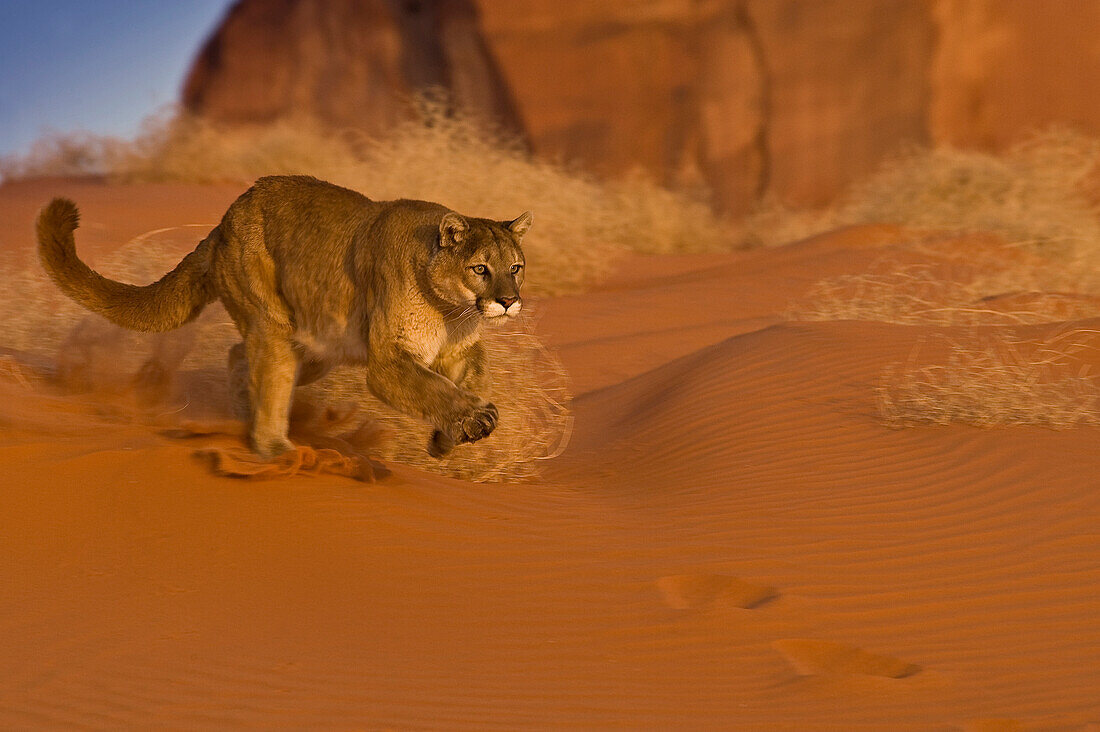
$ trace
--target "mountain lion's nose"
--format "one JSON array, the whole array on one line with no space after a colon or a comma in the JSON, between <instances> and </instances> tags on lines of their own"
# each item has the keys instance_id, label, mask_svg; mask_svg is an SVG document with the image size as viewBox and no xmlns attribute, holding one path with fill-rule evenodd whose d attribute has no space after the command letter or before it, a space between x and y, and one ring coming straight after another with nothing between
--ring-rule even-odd
<instances>
[{"instance_id":1,"label":"mountain lion's nose","mask_svg":"<svg viewBox=\"0 0 1100 732\"><path fill-rule=\"evenodd\" d=\"M517 301L517 297L501 297L496 300L506 309Z\"/></svg>"}]
</instances>

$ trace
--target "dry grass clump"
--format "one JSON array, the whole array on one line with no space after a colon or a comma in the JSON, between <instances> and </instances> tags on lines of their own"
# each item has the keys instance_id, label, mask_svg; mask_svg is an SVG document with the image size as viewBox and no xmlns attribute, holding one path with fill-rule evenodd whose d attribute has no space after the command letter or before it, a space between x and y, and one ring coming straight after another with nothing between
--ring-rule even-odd
<instances>
[{"instance_id":1,"label":"dry grass clump","mask_svg":"<svg viewBox=\"0 0 1100 732\"><path fill-rule=\"evenodd\" d=\"M0 156L0 179L7 180L43 176L79 176L103 174L108 170L108 161L117 159L128 143L118 138L81 132L63 133L51 131L39 137L25 154Z\"/></svg>"},{"instance_id":2,"label":"dry grass clump","mask_svg":"<svg viewBox=\"0 0 1100 732\"><path fill-rule=\"evenodd\" d=\"M970 345L952 343L945 363L922 366L914 365L916 354L905 364L894 364L883 372L875 389L880 417L892 427L959 422L985 427L1009 425L1035 425L1058 428L1100 423L1100 386L1088 375L1089 365L1084 356L1097 353L1097 331L1076 329L1039 343L1002 336L989 336Z\"/></svg>"},{"instance_id":3,"label":"dry grass clump","mask_svg":"<svg viewBox=\"0 0 1100 732\"><path fill-rule=\"evenodd\" d=\"M860 320L909 324L921 323L947 325L972 322L974 297L973 289L962 283L944 279L926 265L905 265L891 271L837 276L819 281L809 291L801 304L792 309L790 315L793 319L814 321L835 320ZM989 315L990 311L982 311L983 316Z\"/></svg>"},{"instance_id":4,"label":"dry grass clump","mask_svg":"<svg viewBox=\"0 0 1100 732\"><path fill-rule=\"evenodd\" d=\"M782 246L803 240L835 229L840 225L837 221L835 208L813 209L800 209L791 207L771 196L766 196L759 204L754 212L745 218L741 231L742 245L747 248L770 247Z\"/></svg>"},{"instance_id":5,"label":"dry grass clump","mask_svg":"<svg viewBox=\"0 0 1100 732\"><path fill-rule=\"evenodd\" d=\"M783 244L847 225L876 223L897 224L920 230L996 233L1008 242L1043 248L1073 264L1077 257L1088 256L1094 264L1100 255L1100 223L1095 196L1100 152L1099 140L1062 129L1051 129L1031 137L1001 155L946 147L933 149L910 147L883 164L878 172L851 187L833 207L822 211L793 211L771 201L746 223L749 241L764 245Z\"/></svg>"},{"instance_id":6,"label":"dry grass clump","mask_svg":"<svg viewBox=\"0 0 1100 732\"><path fill-rule=\"evenodd\" d=\"M906 151L869 179L853 187L835 213L840 224L877 222L900 223L914 228L997 233L1010 242L1040 245L1062 254L1077 254L1082 247L1100 247L1100 223L1095 202L1089 196L1090 183L1100 160L1100 141L1063 130L1051 130L1031 138L1000 155L950 148Z\"/></svg>"},{"instance_id":7,"label":"dry grass clump","mask_svg":"<svg viewBox=\"0 0 1100 732\"><path fill-rule=\"evenodd\" d=\"M173 112L150 119L137 139L129 142L85 135L52 137L43 141L24 158L0 161L0 173L5 177L102 172L126 181L238 182L243 186L266 174L308 174L357 190L374 199L414 198L437 201L470 215L510 219L529 209L535 213L535 225L525 241L530 291L549 294L578 291L607 272L616 256L629 251L656 253L714 251L732 248L736 237L729 224L719 219L704 202L636 176L621 181L601 182L564 166L532 157L518 141L488 126L479 118L454 111L443 97L427 93L413 104L419 115L376 139L354 130L332 132L306 120L290 120L262 126L224 126Z\"/></svg>"},{"instance_id":8,"label":"dry grass clump","mask_svg":"<svg viewBox=\"0 0 1100 732\"><path fill-rule=\"evenodd\" d=\"M966 278L954 278L943 275L942 267L926 264L884 265L869 273L842 275L823 279L813 285L804 298L789 313L791 319L813 321L840 320L859 320L916 325L1012 325L1046 323L1100 316L1100 299L1052 291L1042 284L1042 272L1026 272L1004 267L1004 263L992 263L982 274Z\"/></svg>"}]
</instances>

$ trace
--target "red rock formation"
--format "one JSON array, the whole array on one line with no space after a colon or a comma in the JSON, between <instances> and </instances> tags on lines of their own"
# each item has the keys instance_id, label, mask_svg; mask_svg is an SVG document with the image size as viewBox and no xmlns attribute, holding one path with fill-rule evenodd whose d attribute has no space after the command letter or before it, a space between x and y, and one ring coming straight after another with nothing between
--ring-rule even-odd
<instances>
[{"instance_id":1,"label":"red rock formation","mask_svg":"<svg viewBox=\"0 0 1100 732\"><path fill-rule=\"evenodd\" d=\"M745 212L767 191L796 204L827 202L845 183L868 172L903 140L926 141L927 71L933 49L933 27L921 0L744 0L740 1L624 0L614 3L592 3L585 0L481 0L487 36L517 97L536 149L585 162L601 172L620 172L639 164L670 182L707 184L724 210Z\"/></svg>"},{"instance_id":2,"label":"red rock formation","mask_svg":"<svg viewBox=\"0 0 1100 732\"><path fill-rule=\"evenodd\" d=\"M600 174L618 174L640 167L667 183L708 188L725 212L744 213L769 194L792 205L823 204L907 142L1005 147L1030 130L1061 121L1100 135L1100 97L1091 93L1100 83L1100 3L1044 3L1028 0L524 0L240 0L204 50L188 78L184 99L188 108L220 119L261 121L301 112L341 125L379 132L403 116L402 96L431 83L448 88L460 104L487 109L515 131L524 127L536 153L581 164Z\"/></svg>"},{"instance_id":3,"label":"red rock formation","mask_svg":"<svg viewBox=\"0 0 1100 732\"><path fill-rule=\"evenodd\" d=\"M182 100L187 110L218 120L230 122L262 122L299 115L312 117L336 126L348 126L372 132L381 132L408 114L408 97L417 90L436 85L448 90L456 105L486 111L488 116L514 133L522 130L514 103L477 28L477 11L471 0L239 0L201 51L187 77Z\"/></svg>"}]
</instances>

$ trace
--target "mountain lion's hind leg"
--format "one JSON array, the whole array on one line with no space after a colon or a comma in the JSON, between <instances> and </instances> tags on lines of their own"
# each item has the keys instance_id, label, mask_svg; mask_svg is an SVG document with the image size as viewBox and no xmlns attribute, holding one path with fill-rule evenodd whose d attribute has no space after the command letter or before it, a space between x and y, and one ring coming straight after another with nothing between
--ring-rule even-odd
<instances>
[{"instance_id":1,"label":"mountain lion's hind leg","mask_svg":"<svg viewBox=\"0 0 1100 732\"><path fill-rule=\"evenodd\" d=\"M298 360L290 341L272 333L260 331L247 334L245 338L244 349L248 366L248 393L250 405L250 430L249 435L252 448L260 457L269 458L295 448L288 438L288 418L298 365Z\"/></svg>"},{"instance_id":2,"label":"mountain lion's hind leg","mask_svg":"<svg viewBox=\"0 0 1100 732\"><path fill-rule=\"evenodd\" d=\"M243 342L236 344L230 348L228 356L229 391L232 412L235 417L251 425L253 421L251 412L250 381L245 346ZM297 376L294 386L303 386L314 382L324 377L332 369L329 362L312 359L307 356L300 356Z\"/></svg>"}]
</instances>

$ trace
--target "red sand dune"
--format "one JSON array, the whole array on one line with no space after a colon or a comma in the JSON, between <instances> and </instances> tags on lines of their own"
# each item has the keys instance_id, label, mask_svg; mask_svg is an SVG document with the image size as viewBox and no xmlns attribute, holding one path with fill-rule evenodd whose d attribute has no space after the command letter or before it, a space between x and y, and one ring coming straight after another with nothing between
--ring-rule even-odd
<instances>
[{"instance_id":1,"label":"red sand dune","mask_svg":"<svg viewBox=\"0 0 1100 732\"><path fill-rule=\"evenodd\" d=\"M542 301L540 332L558 351L575 381L575 430L569 447L534 484L472 484L388 464L393 473L372 484L324 473L246 482L216 475L193 454L197 443L135 418L132 406L92 395L65 395L39 383L16 356L0 362L0 578L0 727L86 727L498 728L969 729L1081 730L1100 724L1100 457L1097 428L886 428L876 416L872 387L885 365L906 358L919 337L953 329L856 322L787 322L782 314L824 275L864 271L897 236L889 227L843 231L782 249L710 256L640 258L626 262L615 279L587 294ZM147 229L216 219L234 191L180 186L134 188L54 181L0 187L4 249L26 252L36 208L52 194L72 195L84 208L81 250L102 253Z\"/></svg>"}]
</instances>

